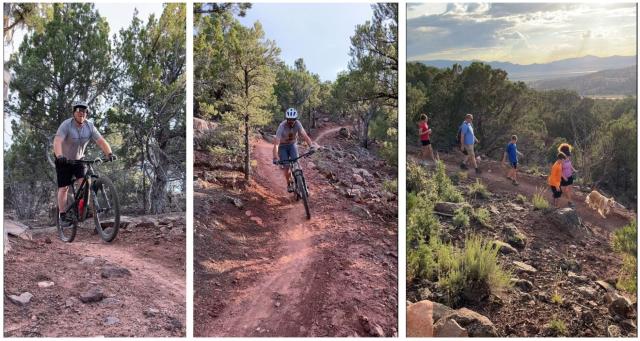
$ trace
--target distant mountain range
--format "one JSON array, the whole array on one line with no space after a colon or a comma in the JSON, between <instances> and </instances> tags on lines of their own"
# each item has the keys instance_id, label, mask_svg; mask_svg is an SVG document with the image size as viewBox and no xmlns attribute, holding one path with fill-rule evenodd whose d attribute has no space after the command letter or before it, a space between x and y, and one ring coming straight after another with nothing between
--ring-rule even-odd
<instances>
[{"instance_id":1,"label":"distant mountain range","mask_svg":"<svg viewBox=\"0 0 640 341\"><path fill-rule=\"evenodd\" d=\"M535 64L523 65L506 62L493 61L484 63L488 64L493 68L499 68L505 70L509 75L509 79L519 81L528 81L547 80L555 78L563 78L579 76L605 70L622 68L636 65L636 56L622 56L598 57L589 55L583 57L566 59L542 64ZM465 67L474 62L469 60L464 61L444 60L419 61L426 65L441 68L451 67L455 62Z\"/></svg>"},{"instance_id":2,"label":"distant mountain range","mask_svg":"<svg viewBox=\"0 0 640 341\"><path fill-rule=\"evenodd\" d=\"M574 90L579 94L583 96L637 95L637 74L636 65L618 69L600 71L581 76L534 81L530 83L530 86L539 90L562 89Z\"/></svg>"}]
</instances>

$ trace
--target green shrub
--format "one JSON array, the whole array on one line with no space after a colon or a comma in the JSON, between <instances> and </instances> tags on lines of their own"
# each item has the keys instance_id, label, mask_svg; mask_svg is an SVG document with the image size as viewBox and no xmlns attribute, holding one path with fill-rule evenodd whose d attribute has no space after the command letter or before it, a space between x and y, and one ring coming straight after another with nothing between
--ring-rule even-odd
<instances>
[{"instance_id":1,"label":"green shrub","mask_svg":"<svg viewBox=\"0 0 640 341\"><path fill-rule=\"evenodd\" d=\"M397 177L396 179L390 180L385 180L383 183L383 188L387 191L396 194L398 193L398 184Z\"/></svg>"},{"instance_id":2,"label":"green shrub","mask_svg":"<svg viewBox=\"0 0 640 341\"><path fill-rule=\"evenodd\" d=\"M476 198L486 199L490 197L490 193L487 189L485 185L480 182L479 179L476 179L476 182L468 186L469 192L468 192L471 197Z\"/></svg>"},{"instance_id":3,"label":"green shrub","mask_svg":"<svg viewBox=\"0 0 640 341\"><path fill-rule=\"evenodd\" d=\"M551 302L559 305L563 303L563 299L561 295L559 293L555 292L551 297Z\"/></svg>"},{"instance_id":4,"label":"green shrub","mask_svg":"<svg viewBox=\"0 0 640 341\"><path fill-rule=\"evenodd\" d=\"M435 239L439 236L440 228L440 224L438 219L433 213L433 202L426 193L422 192L417 194L410 193L408 197L408 208L409 208L407 216L407 239L408 247L415 245L419 242L424 242L429 240L433 235Z\"/></svg>"},{"instance_id":5,"label":"green shrub","mask_svg":"<svg viewBox=\"0 0 640 341\"><path fill-rule=\"evenodd\" d=\"M474 210L473 211L473 217L481 226L486 227L490 227L490 215L488 210L483 208L479 208Z\"/></svg>"},{"instance_id":6,"label":"green shrub","mask_svg":"<svg viewBox=\"0 0 640 341\"><path fill-rule=\"evenodd\" d=\"M459 190L454 186L450 178L446 174L446 169L444 163L441 161L437 161L435 174L433 177L439 198L440 200L450 202L454 202L458 203L464 201L463 197Z\"/></svg>"},{"instance_id":7,"label":"green shrub","mask_svg":"<svg viewBox=\"0 0 640 341\"><path fill-rule=\"evenodd\" d=\"M631 293L635 293L637 290L637 221L633 220L631 223L615 231L612 242L615 251L622 253L623 259L622 269L619 274L617 285L617 287Z\"/></svg>"},{"instance_id":8,"label":"green shrub","mask_svg":"<svg viewBox=\"0 0 640 341\"><path fill-rule=\"evenodd\" d=\"M549 208L549 202L545 199L543 195L539 193L535 193L532 198L532 202L534 207L534 210L544 210Z\"/></svg>"},{"instance_id":9,"label":"green shrub","mask_svg":"<svg viewBox=\"0 0 640 341\"><path fill-rule=\"evenodd\" d=\"M554 317L549 323L549 328L557 335L567 335L567 328L564 322L554 316Z\"/></svg>"},{"instance_id":10,"label":"green shrub","mask_svg":"<svg viewBox=\"0 0 640 341\"><path fill-rule=\"evenodd\" d=\"M454 226L458 227L462 227L466 228L469 227L470 223L470 219L468 214L467 214L463 208L459 208L461 209L458 209L454 212L453 221Z\"/></svg>"},{"instance_id":11,"label":"green shrub","mask_svg":"<svg viewBox=\"0 0 640 341\"><path fill-rule=\"evenodd\" d=\"M432 181L430 181L431 176L427 172L426 170L415 162L409 161L407 164L406 182L407 186L407 192L413 192L417 193L423 191L431 191L435 190L434 185Z\"/></svg>"},{"instance_id":12,"label":"green shrub","mask_svg":"<svg viewBox=\"0 0 640 341\"><path fill-rule=\"evenodd\" d=\"M521 194L518 194L516 198L516 202L521 204L525 204L527 201L527 197Z\"/></svg>"}]
</instances>

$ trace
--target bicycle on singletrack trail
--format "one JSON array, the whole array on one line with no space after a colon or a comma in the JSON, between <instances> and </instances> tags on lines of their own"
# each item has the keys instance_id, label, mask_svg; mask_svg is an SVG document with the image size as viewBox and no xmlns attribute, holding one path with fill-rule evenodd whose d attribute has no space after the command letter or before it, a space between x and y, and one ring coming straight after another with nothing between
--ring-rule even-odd
<instances>
[{"instance_id":1,"label":"bicycle on singletrack trail","mask_svg":"<svg viewBox=\"0 0 640 341\"><path fill-rule=\"evenodd\" d=\"M301 155L294 159L278 161L274 159L274 164L283 165L289 167L292 175L294 179L293 186L293 191L295 200L297 201L301 199L303 200L304 207L307 219L311 219L311 216L309 206L309 194L307 185L304 177L303 172L298 162L299 159L309 156L316 152L315 148L308 151L308 152Z\"/></svg>"},{"instance_id":2,"label":"bicycle on singletrack trail","mask_svg":"<svg viewBox=\"0 0 640 341\"><path fill-rule=\"evenodd\" d=\"M82 164L87 165L84 179L76 191L75 180L69 187L69 192L71 196L71 203L66 208L65 213L71 223L68 227L63 227L58 219L57 227L60 239L65 242L72 242L76 235L78 224L90 217L89 212L93 217L95 226L95 230L105 242L112 242L116 237L119 229L120 219L120 210L118 198L115 187L110 179L95 172L93 166L110 161L106 159L98 158L94 160L70 160L66 162L69 164Z\"/></svg>"}]
</instances>

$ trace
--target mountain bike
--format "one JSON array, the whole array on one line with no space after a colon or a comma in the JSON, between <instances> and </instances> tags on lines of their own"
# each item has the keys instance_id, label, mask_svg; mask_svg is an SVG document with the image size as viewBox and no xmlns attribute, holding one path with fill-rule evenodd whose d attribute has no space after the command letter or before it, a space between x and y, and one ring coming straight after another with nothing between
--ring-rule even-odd
<instances>
[{"instance_id":1,"label":"mountain bike","mask_svg":"<svg viewBox=\"0 0 640 341\"><path fill-rule=\"evenodd\" d=\"M301 199L303 200L304 207L307 219L310 219L311 217L309 206L309 194L307 185L304 177L303 172L298 162L299 159L312 155L316 151L312 149L307 152L301 155L294 159L279 161L274 161L274 164L284 165L289 167L293 176L294 180L294 186L293 191L296 202Z\"/></svg>"},{"instance_id":2,"label":"mountain bike","mask_svg":"<svg viewBox=\"0 0 640 341\"><path fill-rule=\"evenodd\" d=\"M69 227L62 227L58 218L57 226L60 239L65 242L72 242L75 237L79 223L85 221L89 216L89 212L93 217L95 226L95 230L105 242L110 242L114 240L119 230L120 218L120 212L119 203L115 187L112 182L108 177L100 176L94 171L93 166L110 160L98 158L94 160L70 160L66 163L73 164L82 164L87 165L84 179L76 190L74 180L69 187L69 193L71 193L71 202L65 210L66 217L72 221Z\"/></svg>"}]
</instances>

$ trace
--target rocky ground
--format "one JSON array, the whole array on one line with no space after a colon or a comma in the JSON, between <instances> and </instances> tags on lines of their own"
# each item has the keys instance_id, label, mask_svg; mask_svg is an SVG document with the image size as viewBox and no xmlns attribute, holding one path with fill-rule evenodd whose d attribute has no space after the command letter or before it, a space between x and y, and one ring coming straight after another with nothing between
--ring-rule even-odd
<instances>
[{"instance_id":1,"label":"rocky ground","mask_svg":"<svg viewBox=\"0 0 640 341\"><path fill-rule=\"evenodd\" d=\"M512 287L486 297L480 295L474 300L465 300L457 310L438 304L445 302L443 293L436 284L424 281L407 288L408 302L422 302L408 305L408 333L427 332L425 314L432 314L431 332L437 336L558 336L637 336L637 299L633 293L624 293L614 287L621 264L621 256L611 249L611 235L614 230L627 224L633 212L612 212L605 220L584 205L585 194L576 186L576 209L565 208L557 210L535 210L530 201L532 195L544 186L546 178L527 175L519 176L520 186L514 186L505 178L504 171L498 163L482 162L484 173L478 176L468 171L468 177L457 185L465 194L465 199L474 207L488 209L491 217L491 226L484 227L472 222L471 229L486 238L495 241L500 249L500 263L512 273ZM465 231L454 227L450 217L441 216L440 220L447 232L445 237L458 246L464 238ZM489 199L470 198L468 188L478 178L491 192ZM447 170L450 175L458 174L457 157L448 155L440 155L447 163ZM442 204L437 210L446 211L455 208ZM524 195L527 199L518 198L518 194ZM560 206L566 208L566 200ZM543 193L549 199L548 192Z\"/></svg>"},{"instance_id":2,"label":"rocky ground","mask_svg":"<svg viewBox=\"0 0 640 341\"><path fill-rule=\"evenodd\" d=\"M392 336L397 334L397 202L394 194L383 189L385 180L396 178L393 169L362 149L338 127L327 126L311 137L324 147L311 157L301 162L311 193L311 220L305 220L302 202L296 202L285 190L281 173L271 162L271 144L263 140L255 141L252 155L256 161L253 180L245 184L242 174L211 160L207 153L195 151L195 238L194 315L196 336Z\"/></svg>"},{"instance_id":3,"label":"rocky ground","mask_svg":"<svg viewBox=\"0 0 640 341\"><path fill-rule=\"evenodd\" d=\"M104 243L92 231L92 225L83 223L73 243L65 243L59 240L55 231L48 229L28 230L19 237L5 236L5 245L11 245L4 257L4 336L69 337L108 336L144 337L155 336L185 336L185 226L184 213L155 216L122 217L123 226L113 243ZM5 225L16 225L5 219Z\"/></svg>"}]
</instances>

